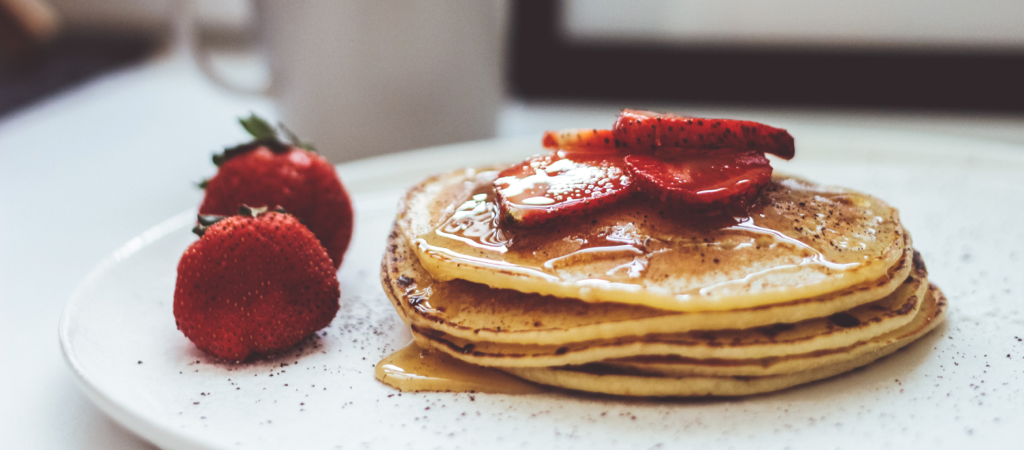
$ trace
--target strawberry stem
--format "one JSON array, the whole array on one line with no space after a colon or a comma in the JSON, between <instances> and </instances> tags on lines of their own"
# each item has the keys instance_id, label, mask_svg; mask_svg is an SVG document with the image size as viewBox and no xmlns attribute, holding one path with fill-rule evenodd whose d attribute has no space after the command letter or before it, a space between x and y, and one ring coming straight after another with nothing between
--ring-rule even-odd
<instances>
[{"instance_id":1,"label":"strawberry stem","mask_svg":"<svg viewBox=\"0 0 1024 450\"><path fill-rule=\"evenodd\" d=\"M209 227L220 221L225 219L230 216L216 215L209 215L199 214L197 217L197 224L192 230L193 233L201 237L203 236ZM238 208L238 215L255 218L267 212L269 208L266 206L256 207L252 207L242 204ZM285 214L289 214L283 207L277 206L271 211Z\"/></svg>"},{"instance_id":2,"label":"strawberry stem","mask_svg":"<svg viewBox=\"0 0 1024 450\"><path fill-rule=\"evenodd\" d=\"M214 224L226 218L228 216L214 215L208 215L199 214L197 217L197 224L192 230L193 233L201 237L203 236L208 228Z\"/></svg>"},{"instance_id":3,"label":"strawberry stem","mask_svg":"<svg viewBox=\"0 0 1024 450\"><path fill-rule=\"evenodd\" d=\"M238 208L238 215L251 217L255 218L264 213L268 210L268 206L255 207L251 207L247 205L241 204Z\"/></svg>"},{"instance_id":4,"label":"strawberry stem","mask_svg":"<svg viewBox=\"0 0 1024 450\"><path fill-rule=\"evenodd\" d=\"M251 113L248 118L239 118L238 120L247 133L253 137L252 141L223 149L222 153L214 154L212 158L214 164L219 167L230 158L259 147L266 147L275 153L283 153L292 147L296 147L315 152L315 148L312 143L301 141L296 134L286 127L283 123L279 123L277 129L264 119Z\"/></svg>"},{"instance_id":5,"label":"strawberry stem","mask_svg":"<svg viewBox=\"0 0 1024 450\"><path fill-rule=\"evenodd\" d=\"M228 216L216 215L205 215L199 214L201 215L197 215L197 222L204 226L209 226L227 217Z\"/></svg>"},{"instance_id":6,"label":"strawberry stem","mask_svg":"<svg viewBox=\"0 0 1024 450\"><path fill-rule=\"evenodd\" d=\"M238 121L242 126L256 141L266 139L273 139L277 137L277 134L273 127L265 120L253 113L252 112L248 118L239 118Z\"/></svg>"}]
</instances>

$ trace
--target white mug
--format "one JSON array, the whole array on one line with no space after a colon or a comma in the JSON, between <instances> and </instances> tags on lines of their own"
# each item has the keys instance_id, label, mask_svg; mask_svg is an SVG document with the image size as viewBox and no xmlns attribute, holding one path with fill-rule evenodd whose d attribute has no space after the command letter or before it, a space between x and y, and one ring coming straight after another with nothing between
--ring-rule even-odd
<instances>
[{"instance_id":1,"label":"white mug","mask_svg":"<svg viewBox=\"0 0 1024 450\"><path fill-rule=\"evenodd\" d=\"M279 107L282 122L331 161L338 162L385 153L447 143L488 138L495 135L498 108L503 98L502 41L503 36L502 1L484 0L256 0L255 5L260 41L268 56L271 82L267 91ZM226 84L205 64L198 65L220 84ZM193 53L203 58L201 48Z\"/></svg>"}]
</instances>

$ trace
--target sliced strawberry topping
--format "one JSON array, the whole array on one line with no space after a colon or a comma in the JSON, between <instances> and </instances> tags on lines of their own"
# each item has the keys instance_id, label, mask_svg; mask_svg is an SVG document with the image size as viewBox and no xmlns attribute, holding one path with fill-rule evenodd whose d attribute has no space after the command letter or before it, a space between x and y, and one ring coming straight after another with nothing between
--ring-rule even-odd
<instances>
[{"instance_id":1,"label":"sliced strawberry topping","mask_svg":"<svg viewBox=\"0 0 1024 450\"><path fill-rule=\"evenodd\" d=\"M772 169L767 158L759 151L734 152L709 152L698 150L671 149L660 151L653 155L645 154L633 154L625 157L627 167L638 189L650 197L671 205L681 210L700 212L745 210L757 195L760 189L770 180Z\"/></svg>"},{"instance_id":2,"label":"sliced strawberry topping","mask_svg":"<svg viewBox=\"0 0 1024 450\"><path fill-rule=\"evenodd\" d=\"M788 160L794 156L794 139L787 131L751 121L695 118L627 109L622 111L612 130L584 129L549 131L544 134L543 146L558 151L557 155L535 157L503 172L495 182L503 219L519 225L536 225L555 218L588 212L598 207L611 204L637 189L647 197L668 204L675 211L740 214L745 212L771 177L772 169L764 153L771 153Z\"/></svg>"},{"instance_id":3,"label":"sliced strawberry topping","mask_svg":"<svg viewBox=\"0 0 1024 450\"><path fill-rule=\"evenodd\" d=\"M633 182L625 170L622 154L588 155L559 152L551 155L535 156L501 172L494 183L503 220L519 226L534 226L554 219L583 214L610 205L628 196L632 191Z\"/></svg>"},{"instance_id":4,"label":"sliced strawberry topping","mask_svg":"<svg viewBox=\"0 0 1024 450\"><path fill-rule=\"evenodd\" d=\"M674 115L626 109L622 111L614 126L614 135L621 141L635 148L646 148L673 147L709 150L726 148L738 150L749 150L774 154L785 159L791 159L794 155L794 138L785 130L750 121L682 117Z\"/></svg>"},{"instance_id":5,"label":"sliced strawberry topping","mask_svg":"<svg viewBox=\"0 0 1024 450\"><path fill-rule=\"evenodd\" d=\"M544 147L555 150L576 151L587 151L587 152L628 148L627 144L619 140L614 134L613 130L585 129L571 129L567 130L545 132L542 142Z\"/></svg>"}]
</instances>

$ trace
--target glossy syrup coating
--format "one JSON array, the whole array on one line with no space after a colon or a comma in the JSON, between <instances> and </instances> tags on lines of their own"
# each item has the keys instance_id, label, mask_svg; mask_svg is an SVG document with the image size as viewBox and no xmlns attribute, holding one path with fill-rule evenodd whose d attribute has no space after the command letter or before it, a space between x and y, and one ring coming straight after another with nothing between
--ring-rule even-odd
<instances>
[{"instance_id":1,"label":"glossy syrup coating","mask_svg":"<svg viewBox=\"0 0 1024 450\"><path fill-rule=\"evenodd\" d=\"M209 226L201 239L190 245L179 262L173 309L178 328L199 348L225 360L241 361L253 355L272 354L291 347L315 331L328 325L339 309L340 288L332 262L314 235L292 215L270 212L255 217L237 216L228 217Z\"/></svg>"},{"instance_id":2,"label":"glossy syrup coating","mask_svg":"<svg viewBox=\"0 0 1024 450\"><path fill-rule=\"evenodd\" d=\"M432 179L411 190L401 206L399 221L403 234L433 278L445 281L458 278L495 287L595 302L627 303L674 311L726 310L772 304L829 293L881 277L903 256L906 243L897 211L880 200L852 191L821 186L786 177L776 177L766 185L746 216L708 216L678 211L638 195L610 206L601 212L548 223L539 227L511 227L495 219L499 211L492 185L499 173L459 171Z\"/></svg>"}]
</instances>

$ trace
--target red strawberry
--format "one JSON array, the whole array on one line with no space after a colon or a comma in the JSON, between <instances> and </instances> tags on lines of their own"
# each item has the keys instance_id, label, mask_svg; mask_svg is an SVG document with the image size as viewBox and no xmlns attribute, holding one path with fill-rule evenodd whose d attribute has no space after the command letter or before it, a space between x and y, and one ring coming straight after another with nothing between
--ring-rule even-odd
<instances>
[{"instance_id":1,"label":"red strawberry","mask_svg":"<svg viewBox=\"0 0 1024 450\"><path fill-rule=\"evenodd\" d=\"M264 212L266 208L254 208L239 207L240 215L223 218L200 215L200 224L194 231L202 237L188 248L179 262L173 308L177 326L198 348L226 360L241 361L252 355L265 355L287 349L315 331L329 325L339 308L339 284L331 260L314 235L293 216L278 212Z\"/></svg>"},{"instance_id":2,"label":"red strawberry","mask_svg":"<svg viewBox=\"0 0 1024 450\"><path fill-rule=\"evenodd\" d=\"M573 129L558 131L545 131L542 142L544 147L555 150L578 151L584 150L589 152L616 149L625 149L629 146L617 138L611 130L585 129Z\"/></svg>"},{"instance_id":3,"label":"red strawberry","mask_svg":"<svg viewBox=\"0 0 1024 450\"><path fill-rule=\"evenodd\" d=\"M291 134L292 145L282 142L274 128L257 116L239 120L254 138L252 142L228 149L223 154L214 156L214 161L219 167L218 173L211 179L203 183L206 193L199 214L229 215L234 213L239 204L263 206L282 206L301 220L319 239L332 259L335 270L339 267L352 236L353 216L351 201L334 168L327 160L313 151L310 145L301 143Z\"/></svg>"},{"instance_id":4,"label":"red strawberry","mask_svg":"<svg viewBox=\"0 0 1024 450\"><path fill-rule=\"evenodd\" d=\"M748 150L774 154L785 159L791 159L795 153L793 137L785 130L776 128L755 122L725 119L710 119L682 117L671 114L663 114L627 109L622 111L614 126L614 133L616 137L634 147L647 148L669 147L690 148L709 150L728 148L738 150Z\"/></svg>"},{"instance_id":5,"label":"red strawberry","mask_svg":"<svg viewBox=\"0 0 1024 450\"><path fill-rule=\"evenodd\" d=\"M764 154L757 151L735 152L709 152L698 150L671 149L659 151L656 155L634 154L625 157L626 164L639 190L649 197L671 205L679 210L694 212L726 212L745 211L765 184L770 180L772 169Z\"/></svg>"},{"instance_id":6,"label":"red strawberry","mask_svg":"<svg viewBox=\"0 0 1024 450\"><path fill-rule=\"evenodd\" d=\"M560 152L557 154L533 157L500 173L494 183L503 219L515 225L524 226L538 225L553 219L582 214L610 205L627 197L632 191L633 183L625 170L622 156L618 154L595 155L568 154Z\"/></svg>"}]
</instances>

